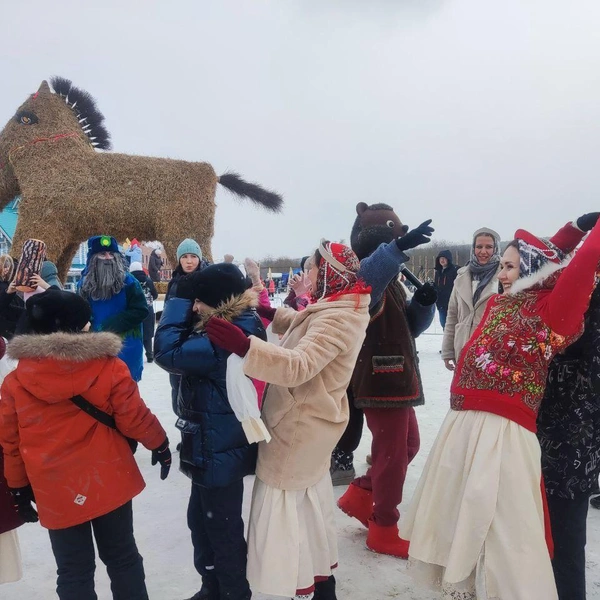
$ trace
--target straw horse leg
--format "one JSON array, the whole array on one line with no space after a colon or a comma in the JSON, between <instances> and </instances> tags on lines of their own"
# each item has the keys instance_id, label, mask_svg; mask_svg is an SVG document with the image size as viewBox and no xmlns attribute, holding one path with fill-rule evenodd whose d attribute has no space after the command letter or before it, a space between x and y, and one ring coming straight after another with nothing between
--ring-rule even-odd
<instances>
[{"instance_id":1,"label":"straw horse leg","mask_svg":"<svg viewBox=\"0 0 600 600\"><path fill-rule=\"evenodd\" d=\"M56 264L58 272L59 278L64 284L74 257L80 245L80 241L73 241L67 244L62 252L58 257Z\"/></svg>"},{"instance_id":2,"label":"straw horse leg","mask_svg":"<svg viewBox=\"0 0 600 600\"><path fill-rule=\"evenodd\" d=\"M47 250L46 254L47 259L57 264L60 279L64 281L68 272L70 262L64 266L65 259L63 259L63 269L60 268L58 262L68 248L73 246L67 227L63 224L57 223L56 220L40 213L40 207L43 206L43 202L31 197L21 200L19 208L19 218L10 254L16 259L20 258L24 242L28 239L42 239L46 244ZM71 256L75 253L78 244L76 244Z\"/></svg>"}]
</instances>

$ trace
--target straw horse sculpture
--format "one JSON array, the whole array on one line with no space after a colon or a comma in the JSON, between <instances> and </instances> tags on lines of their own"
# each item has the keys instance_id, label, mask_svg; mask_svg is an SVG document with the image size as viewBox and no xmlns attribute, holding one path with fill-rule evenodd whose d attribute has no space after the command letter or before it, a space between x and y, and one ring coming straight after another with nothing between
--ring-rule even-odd
<instances>
[{"instance_id":1,"label":"straw horse sculpture","mask_svg":"<svg viewBox=\"0 0 600 600\"><path fill-rule=\"evenodd\" d=\"M192 237L198 241L205 256L211 259L211 240L214 233L215 198L216 184L220 183L236 195L247 198L269 210L279 212L283 202L279 195L243 180L233 172L218 177L210 164L96 151L110 149L110 137L103 124L104 118L88 93L73 86L69 80L57 77L51 80L53 91L45 80L19 109L0 134L0 209L5 207L15 196L20 195L19 216L12 248L13 255L18 258L24 241L29 238L43 239L47 244L48 258L55 262L63 279L80 244L92 235L107 234L123 240L128 237L162 241L169 256L174 258L177 245L183 238Z\"/></svg>"}]
</instances>

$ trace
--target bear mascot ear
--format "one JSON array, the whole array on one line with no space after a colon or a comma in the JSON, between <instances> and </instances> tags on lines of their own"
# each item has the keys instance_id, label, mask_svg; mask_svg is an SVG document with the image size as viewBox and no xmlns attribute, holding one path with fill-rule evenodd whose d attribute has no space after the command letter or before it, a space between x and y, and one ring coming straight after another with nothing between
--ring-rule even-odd
<instances>
[{"instance_id":1,"label":"bear mascot ear","mask_svg":"<svg viewBox=\"0 0 600 600\"><path fill-rule=\"evenodd\" d=\"M365 202L361 202L357 204L356 209L357 215L361 216L362 214L368 210L368 206Z\"/></svg>"}]
</instances>

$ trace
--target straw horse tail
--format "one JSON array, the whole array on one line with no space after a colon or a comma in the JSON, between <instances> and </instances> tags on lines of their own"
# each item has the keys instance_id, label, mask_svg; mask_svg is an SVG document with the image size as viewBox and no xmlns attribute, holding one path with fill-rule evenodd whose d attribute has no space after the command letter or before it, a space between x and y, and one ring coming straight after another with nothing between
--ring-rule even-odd
<instances>
[{"instance_id":1,"label":"straw horse tail","mask_svg":"<svg viewBox=\"0 0 600 600\"><path fill-rule=\"evenodd\" d=\"M234 172L227 172L219 177L219 182L232 193L241 198L248 198L254 202L273 212L280 212L283 205L283 200L282 196L275 192L266 189L256 184L247 182Z\"/></svg>"}]
</instances>

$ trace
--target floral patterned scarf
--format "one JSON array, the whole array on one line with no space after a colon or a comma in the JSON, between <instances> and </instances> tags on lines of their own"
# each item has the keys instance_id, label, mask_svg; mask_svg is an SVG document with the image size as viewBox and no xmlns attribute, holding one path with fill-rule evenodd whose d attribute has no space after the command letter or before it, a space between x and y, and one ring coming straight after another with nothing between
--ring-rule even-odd
<instances>
[{"instance_id":1,"label":"floral patterned scarf","mask_svg":"<svg viewBox=\"0 0 600 600\"><path fill-rule=\"evenodd\" d=\"M358 278L358 271L360 267L360 262L352 249L342 244L322 241L319 247L319 252L321 256L318 273L316 290L313 290L312 297L313 302L324 299L332 301L346 294L370 294L371 288Z\"/></svg>"}]
</instances>

